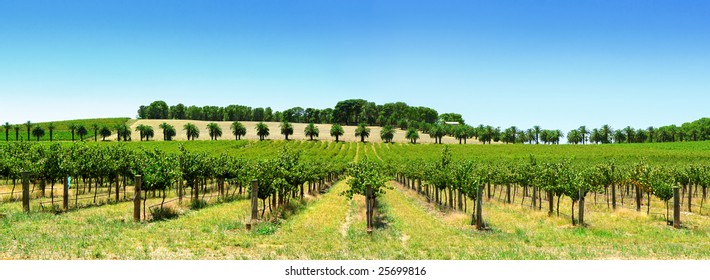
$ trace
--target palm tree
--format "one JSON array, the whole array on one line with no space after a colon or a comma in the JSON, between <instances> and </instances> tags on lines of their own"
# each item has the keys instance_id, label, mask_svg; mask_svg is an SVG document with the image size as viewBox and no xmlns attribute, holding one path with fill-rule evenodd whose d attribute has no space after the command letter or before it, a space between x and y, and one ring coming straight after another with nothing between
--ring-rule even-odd
<instances>
[{"instance_id":1,"label":"palm tree","mask_svg":"<svg viewBox=\"0 0 710 280\"><path fill-rule=\"evenodd\" d=\"M264 139L269 136L270 133L269 128L265 123L261 122L257 123L256 126L257 134L260 138L260 141L266 140Z\"/></svg>"},{"instance_id":2,"label":"palm tree","mask_svg":"<svg viewBox=\"0 0 710 280\"><path fill-rule=\"evenodd\" d=\"M539 138L541 131L541 127L539 125L535 125L533 128L534 135L534 139L537 145L538 143L539 145Z\"/></svg>"},{"instance_id":3,"label":"palm tree","mask_svg":"<svg viewBox=\"0 0 710 280\"><path fill-rule=\"evenodd\" d=\"M554 130L553 137L553 141L554 139L555 143L559 145L560 143L560 139L565 136L564 135L561 130L557 129L559 130Z\"/></svg>"},{"instance_id":4,"label":"palm tree","mask_svg":"<svg viewBox=\"0 0 710 280\"><path fill-rule=\"evenodd\" d=\"M655 130L653 126L649 126L647 129L648 133L648 138L650 143L654 142L654 134Z\"/></svg>"},{"instance_id":5,"label":"palm tree","mask_svg":"<svg viewBox=\"0 0 710 280\"><path fill-rule=\"evenodd\" d=\"M285 140L287 141L289 140L288 137L294 133L293 127L288 121L284 121L280 126L280 128L281 134L285 136Z\"/></svg>"},{"instance_id":6,"label":"palm tree","mask_svg":"<svg viewBox=\"0 0 710 280\"><path fill-rule=\"evenodd\" d=\"M624 127L624 131L626 135L626 139L627 143L631 143L634 137L634 129L629 126L628 125L625 129Z\"/></svg>"},{"instance_id":7,"label":"palm tree","mask_svg":"<svg viewBox=\"0 0 710 280\"><path fill-rule=\"evenodd\" d=\"M163 140L166 141L171 141L172 139L176 134L175 127L165 122L163 122L163 123L159 125L159 128L163 130Z\"/></svg>"},{"instance_id":8,"label":"palm tree","mask_svg":"<svg viewBox=\"0 0 710 280\"><path fill-rule=\"evenodd\" d=\"M153 137L154 137L154 130L152 126L145 126L144 129L143 133L146 139L146 141L150 141L150 138Z\"/></svg>"},{"instance_id":9,"label":"palm tree","mask_svg":"<svg viewBox=\"0 0 710 280\"><path fill-rule=\"evenodd\" d=\"M207 125L207 127L211 140L218 140L216 139L222 136L222 130L220 126L216 123L212 122Z\"/></svg>"},{"instance_id":10,"label":"palm tree","mask_svg":"<svg viewBox=\"0 0 710 280\"><path fill-rule=\"evenodd\" d=\"M468 133L468 130L466 126L460 125L458 127L454 128L454 136L458 141L459 139L459 144L463 144L462 140L463 141L467 141L465 140L470 137Z\"/></svg>"},{"instance_id":11,"label":"palm tree","mask_svg":"<svg viewBox=\"0 0 710 280\"><path fill-rule=\"evenodd\" d=\"M435 143L442 144L442 138L447 134L446 131L445 127L437 124L437 125L432 126L432 127L429 131L429 133L430 137L435 139Z\"/></svg>"},{"instance_id":12,"label":"palm tree","mask_svg":"<svg viewBox=\"0 0 710 280\"><path fill-rule=\"evenodd\" d=\"M313 141L313 136L318 137L319 135L319 128L314 125L314 123L309 123L304 130L305 135L308 137L310 137L310 140Z\"/></svg>"},{"instance_id":13,"label":"palm tree","mask_svg":"<svg viewBox=\"0 0 710 280\"><path fill-rule=\"evenodd\" d=\"M120 142L122 137L124 141L129 141L131 136L131 132L129 127L125 124L119 124L115 126L116 134L117 132L117 138Z\"/></svg>"},{"instance_id":14,"label":"palm tree","mask_svg":"<svg viewBox=\"0 0 710 280\"><path fill-rule=\"evenodd\" d=\"M625 135L624 131L620 130L616 130L613 135L614 141L615 142L618 144L620 144L624 142L625 140L626 135Z\"/></svg>"},{"instance_id":15,"label":"palm tree","mask_svg":"<svg viewBox=\"0 0 710 280\"><path fill-rule=\"evenodd\" d=\"M336 142L339 142L339 137L343 135L344 133L344 131L341 125L336 123L337 124L333 124L330 130L330 134L331 136L336 138Z\"/></svg>"},{"instance_id":16,"label":"palm tree","mask_svg":"<svg viewBox=\"0 0 710 280\"><path fill-rule=\"evenodd\" d=\"M600 132L602 135L602 143L606 144L611 143L610 138L610 137L613 133L613 129L607 124L603 125Z\"/></svg>"},{"instance_id":17,"label":"palm tree","mask_svg":"<svg viewBox=\"0 0 710 280\"><path fill-rule=\"evenodd\" d=\"M418 131L414 128L409 128L405 136L406 139L411 140L409 141L413 144L416 144L416 142L419 138L420 137Z\"/></svg>"},{"instance_id":18,"label":"palm tree","mask_svg":"<svg viewBox=\"0 0 710 280\"><path fill-rule=\"evenodd\" d=\"M186 123L183 127L184 131L186 131L186 135L188 139L188 141L190 140L194 140L197 138L199 138L199 129L194 124L190 123Z\"/></svg>"},{"instance_id":19,"label":"palm tree","mask_svg":"<svg viewBox=\"0 0 710 280\"><path fill-rule=\"evenodd\" d=\"M106 137L108 137L112 135L111 131L108 127L104 126L99 130L99 133L102 137L102 141L106 141Z\"/></svg>"},{"instance_id":20,"label":"palm tree","mask_svg":"<svg viewBox=\"0 0 710 280\"><path fill-rule=\"evenodd\" d=\"M79 125L77 128L77 133L79 136L81 141L83 141L83 137L87 135L89 133L84 125Z\"/></svg>"},{"instance_id":21,"label":"palm tree","mask_svg":"<svg viewBox=\"0 0 710 280\"><path fill-rule=\"evenodd\" d=\"M392 140L394 136L394 130L392 126L390 125L385 125L380 132L381 139L386 143L390 143Z\"/></svg>"},{"instance_id":22,"label":"palm tree","mask_svg":"<svg viewBox=\"0 0 710 280\"><path fill-rule=\"evenodd\" d=\"M143 139L145 136L145 131L147 126L142 124L136 127L135 131L139 132L140 137L140 141L143 141Z\"/></svg>"},{"instance_id":23,"label":"palm tree","mask_svg":"<svg viewBox=\"0 0 710 280\"><path fill-rule=\"evenodd\" d=\"M79 127L76 124L72 123L68 126L71 131L72 137L72 142L75 141L75 130Z\"/></svg>"},{"instance_id":24,"label":"palm tree","mask_svg":"<svg viewBox=\"0 0 710 280\"><path fill-rule=\"evenodd\" d=\"M528 139L529 144L532 144L533 141L535 141L535 134L534 129L530 128L526 130L526 133L528 137L527 139Z\"/></svg>"},{"instance_id":25,"label":"palm tree","mask_svg":"<svg viewBox=\"0 0 710 280\"><path fill-rule=\"evenodd\" d=\"M91 125L91 127L94 133L94 138L95 142L97 142L98 132L98 131L100 128L98 124L95 123Z\"/></svg>"},{"instance_id":26,"label":"palm tree","mask_svg":"<svg viewBox=\"0 0 710 280\"><path fill-rule=\"evenodd\" d=\"M579 130L573 130L569 132L567 136L567 142L573 144L578 144L582 141L581 137L582 138L580 133Z\"/></svg>"},{"instance_id":27,"label":"palm tree","mask_svg":"<svg viewBox=\"0 0 710 280\"><path fill-rule=\"evenodd\" d=\"M361 142L365 142L365 138L369 138L370 134L370 130L364 123L360 123L362 124L359 124L355 131L355 136L361 138Z\"/></svg>"},{"instance_id":28,"label":"palm tree","mask_svg":"<svg viewBox=\"0 0 710 280\"><path fill-rule=\"evenodd\" d=\"M591 131L590 138L589 137L590 142L597 143L602 142L602 135L599 129L595 128Z\"/></svg>"},{"instance_id":29,"label":"palm tree","mask_svg":"<svg viewBox=\"0 0 710 280\"><path fill-rule=\"evenodd\" d=\"M242 136L245 136L246 134L246 127L241 123L237 121L236 121L231 124L231 129L233 134L236 138L236 140L240 140Z\"/></svg>"},{"instance_id":30,"label":"palm tree","mask_svg":"<svg viewBox=\"0 0 710 280\"><path fill-rule=\"evenodd\" d=\"M27 139L29 142L30 138L30 131L33 125L32 124L30 121L28 121L24 124L27 130Z\"/></svg>"},{"instance_id":31,"label":"palm tree","mask_svg":"<svg viewBox=\"0 0 710 280\"><path fill-rule=\"evenodd\" d=\"M9 131L12 127L13 126L8 123L10 122L6 122L3 126L5 130L6 140L6 142L9 141Z\"/></svg>"},{"instance_id":32,"label":"palm tree","mask_svg":"<svg viewBox=\"0 0 710 280\"><path fill-rule=\"evenodd\" d=\"M45 135L45 131L39 126L35 126L32 131L32 135L36 138L38 142L42 136L43 137ZM29 139L28 140L29 142Z\"/></svg>"},{"instance_id":33,"label":"palm tree","mask_svg":"<svg viewBox=\"0 0 710 280\"><path fill-rule=\"evenodd\" d=\"M586 126L580 126L578 130L579 130L580 135L582 138L582 144L584 145L586 142L586 138L589 133L590 133Z\"/></svg>"},{"instance_id":34,"label":"palm tree","mask_svg":"<svg viewBox=\"0 0 710 280\"><path fill-rule=\"evenodd\" d=\"M21 128L20 125L14 125L13 128L15 132L16 137L16 141L19 141L19 132Z\"/></svg>"},{"instance_id":35,"label":"palm tree","mask_svg":"<svg viewBox=\"0 0 710 280\"><path fill-rule=\"evenodd\" d=\"M55 127L54 123L50 122L48 125L49 134L50 138L50 142L54 141L53 140L53 130L57 127Z\"/></svg>"}]
</instances>

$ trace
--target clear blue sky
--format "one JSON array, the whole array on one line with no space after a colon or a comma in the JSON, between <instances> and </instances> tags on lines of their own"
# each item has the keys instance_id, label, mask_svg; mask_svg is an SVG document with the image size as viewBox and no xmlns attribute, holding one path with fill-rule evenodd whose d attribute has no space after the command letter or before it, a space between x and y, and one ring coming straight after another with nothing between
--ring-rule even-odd
<instances>
[{"instance_id":1,"label":"clear blue sky","mask_svg":"<svg viewBox=\"0 0 710 280\"><path fill-rule=\"evenodd\" d=\"M707 1L601 0L475 1L344 1L264 0L242 1L112 1L0 0L0 123L118 116L135 117L138 105L161 99L171 104L219 105L238 104L281 110L295 106L320 108L333 107L338 100L361 97L379 104L396 101L435 108L440 112L461 112L468 123L527 128L534 125L566 131L579 126L598 127L608 122L613 128L678 124L710 115L710 5Z\"/></svg>"}]
</instances>

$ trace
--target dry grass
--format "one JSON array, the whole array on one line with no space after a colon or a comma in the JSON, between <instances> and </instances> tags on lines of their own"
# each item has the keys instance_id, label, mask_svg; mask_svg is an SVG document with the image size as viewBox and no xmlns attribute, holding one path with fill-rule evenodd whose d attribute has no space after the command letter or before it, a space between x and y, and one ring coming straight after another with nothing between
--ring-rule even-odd
<instances>
[{"instance_id":1,"label":"dry grass","mask_svg":"<svg viewBox=\"0 0 710 280\"><path fill-rule=\"evenodd\" d=\"M162 141L162 131L158 126L164 122L174 126L177 132L177 136L173 140L188 140L182 127L188 123L195 124L200 130L200 136L197 140L210 140L206 125L212 122L206 121L180 120L137 120L130 125L132 132L132 139L140 139L139 133L135 131L136 127L141 124L154 127L155 137L153 140ZM301 123L292 123L294 130L294 134L289 137L289 139L298 140L307 140L311 138L305 136L304 129L309 124ZM360 137L355 137L355 132L356 126L343 126L344 134L339 140L347 142L353 142L360 141ZM334 137L330 136L331 124L315 124L319 129L319 135L318 140L322 140L335 141ZM245 121L241 122L247 129L247 134L241 139L252 140L259 140L255 129L257 122L249 122ZM265 122L269 128L270 132L268 139L284 139L284 136L280 134L280 123L276 122ZM235 139L230 128L233 122L214 122L220 125L224 135L219 140L231 140ZM380 137L381 127L375 126L370 126L371 132L370 137L365 141L377 143L382 142ZM409 142L405 137L406 131L397 128L394 139L395 142ZM420 132L420 138L416 143L434 143L434 139ZM458 143L458 141L452 137L443 137L443 143L450 144ZM479 142L469 139L468 144L476 144ZM115 135L107 139L115 140Z\"/></svg>"}]
</instances>

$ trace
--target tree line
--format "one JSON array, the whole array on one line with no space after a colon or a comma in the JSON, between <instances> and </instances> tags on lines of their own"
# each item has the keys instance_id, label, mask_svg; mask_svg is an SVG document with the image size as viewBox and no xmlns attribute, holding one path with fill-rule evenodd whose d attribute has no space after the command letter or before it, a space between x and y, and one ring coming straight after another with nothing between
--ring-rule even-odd
<instances>
[{"instance_id":1,"label":"tree line","mask_svg":"<svg viewBox=\"0 0 710 280\"><path fill-rule=\"evenodd\" d=\"M337 103L334 108L328 108L322 109L295 107L282 111L275 111L268 107L264 108L260 107L254 108L242 105L230 105L225 107L215 106L188 106L181 104L169 106L165 101L155 101L148 105L141 105L138 110L138 119L170 119L216 121L252 121L305 123L353 125L362 123L381 126L387 125L402 126L425 124L433 124L440 121L463 123L464 121L460 114L452 113L440 114L432 108L417 106L410 106L403 102L388 103L380 105L361 99L349 99Z\"/></svg>"}]
</instances>

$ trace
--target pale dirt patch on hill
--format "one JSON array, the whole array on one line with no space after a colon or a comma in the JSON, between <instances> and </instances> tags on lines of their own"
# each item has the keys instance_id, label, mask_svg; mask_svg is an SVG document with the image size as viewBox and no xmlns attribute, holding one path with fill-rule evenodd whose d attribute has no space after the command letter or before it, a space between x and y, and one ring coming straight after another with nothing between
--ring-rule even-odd
<instances>
[{"instance_id":1,"label":"pale dirt patch on hill","mask_svg":"<svg viewBox=\"0 0 710 280\"><path fill-rule=\"evenodd\" d=\"M142 124L152 126L154 131L155 137L150 140L162 141L162 131L158 126L164 122L174 126L177 132L173 140L187 140L183 126L188 123L195 124L200 130L200 137L196 140L210 140L207 125L211 121L177 120L138 120L130 124L132 134L132 138L135 142L140 139L139 133L135 131L136 127ZM280 132L280 123L276 122L264 122L269 128L270 134L266 139L279 140L283 140L284 136ZM309 140L304 133L305 127L309 124L301 123L292 123L294 130L294 134L288 137L292 140ZM344 135L340 137L340 141L351 142L360 141L360 138L355 136L356 126L343 126ZM316 124L319 130L319 135L318 140L334 141L336 139L330 135L331 124ZM260 140L256 133L256 124L259 122L249 122L245 121L241 123L247 128L247 134L241 139L252 140ZM220 125L223 135L219 140L232 140L236 139L232 132L230 127L233 122L214 122ZM370 126L370 137L365 141L377 143L383 142L380 137L381 127L377 126ZM393 142L404 143L408 142L405 136L407 131L396 129ZM434 139L420 132L420 138L416 143L434 143ZM460 142L452 137L443 137L443 143L448 144L457 144ZM467 144L479 144L479 142L473 139L468 139ZM106 140L115 140L115 133Z\"/></svg>"}]
</instances>

